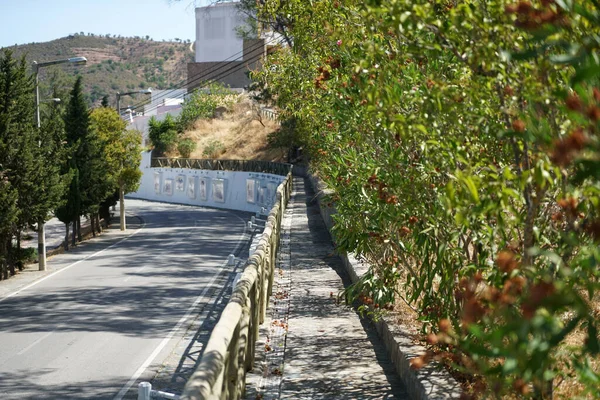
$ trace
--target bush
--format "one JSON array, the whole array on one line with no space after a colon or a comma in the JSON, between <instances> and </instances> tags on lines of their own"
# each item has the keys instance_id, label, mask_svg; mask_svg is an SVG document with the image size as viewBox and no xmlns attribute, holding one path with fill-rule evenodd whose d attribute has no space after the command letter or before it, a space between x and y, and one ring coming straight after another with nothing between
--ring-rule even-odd
<instances>
[{"instance_id":1,"label":"bush","mask_svg":"<svg viewBox=\"0 0 600 400\"><path fill-rule=\"evenodd\" d=\"M225 147L222 142L218 141L220 140L213 139L205 146L202 153L205 158L209 158L214 159L216 158L225 151Z\"/></svg>"},{"instance_id":2,"label":"bush","mask_svg":"<svg viewBox=\"0 0 600 400\"><path fill-rule=\"evenodd\" d=\"M296 118L296 132L311 154L313 166L331 190L336 209L334 233L337 246L371 262L371 271L347 294L349 300L361 299L363 311L375 314L402 299L418 309L429 343L458 369L487 380L474 394L482 397L551 398L555 384L578 375L583 397L600 398L599 354L600 230L600 4L596 1L436 1L424 0L366 1L350 0L342 2L284 2L280 12L294 20L288 33L294 38L293 52L283 48L271 56L258 76L277 101L282 119ZM415 358L414 367L423 366L431 357ZM311 20L293 19L310 13ZM268 10L275 0L264 0Z\"/></svg>"},{"instance_id":3,"label":"bush","mask_svg":"<svg viewBox=\"0 0 600 400\"><path fill-rule=\"evenodd\" d=\"M186 158L190 158L192 152L193 153L194 152L197 146L196 142L189 138L185 138L180 140L177 148L179 153L181 157Z\"/></svg>"},{"instance_id":4,"label":"bush","mask_svg":"<svg viewBox=\"0 0 600 400\"><path fill-rule=\"evenodd\" d=\"M167 115L163 121L159 121L154 117L151 118L149 122L149 138L157 153L157 156L164 156L164 154L171 151L177 143L178 135L176 128L176 120L171 115Z\"/></svg>"},{"instance_id":5,"label":"bush","mask_svg":"<svg viewBox=\"0 0 600 400\"><path fill-rule=\"evenodd\" d=\"M212 118L216 108L220 106L229 106L233 98L233 92L222 86L223 85L213 84L203 89L197 90L190 96L186 100L183 104L182 111L178 118L178 131L183 132L191 128L195 122L200 119L205 119Z\"/></svg>"}]
</instances>

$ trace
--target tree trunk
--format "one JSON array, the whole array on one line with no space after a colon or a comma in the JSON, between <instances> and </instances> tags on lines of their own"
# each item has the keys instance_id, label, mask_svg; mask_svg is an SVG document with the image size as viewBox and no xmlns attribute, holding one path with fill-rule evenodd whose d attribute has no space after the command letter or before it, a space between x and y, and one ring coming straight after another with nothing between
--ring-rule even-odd
<instances>
[{"instance_id":1,"label":"tree trunk","mask_svg":"<svg viewBox=\"0 0 600 400\"><path fill-rule=\"evenodd\" d=\"M93 237L96 237L95 222L94 214L90 214L89 218L90 222L91 230Z\"/></svg>"},{"instance_id":2,"label":"tree trunk","mask_svg":"<svg viewBox=\"0 0 600 400\"><path fill-rule=\"evenodd\" d=\"M125 210L124 195L124 186L122 183L119 188L120 208L120 230L122 231L126 230Z\"/></svg>"},{"instance_id":3,"label":"tree trunk","mask_svg":"<svg viewBox=\"0 0 600 400\"><path fill-rule=\"evenodd\" d=\"M73 224L72 231L72 239L71 237L72 243L72 247L74 247L76 246L77 234L77 224L76 219L71 223Z\"/></svg>"},{"instance_id":4,"label":"tree trunk","mask_svg":"<svg viewBox=\"0 0 600 400\"><path fill-rule=\"evenodd\" d=\"M100 219L100 215L98 212L95 216L96 220L96 226L98 230L98 232L100 235L103 231L102 226Z\"/></svg>"},{"instance_id":5,"label":"tree trunk","mask_svg":"<svg viewBox=\"0 0 600 400\"><path fill-rule=\"evenodd\" d=\"M78 242L80 242L84 239L82 239L81 226L81 216L78 216L77 219L77 238Z\"/></svg>"},{"instance_id":6,"label":"tree trunk","mask_svg":"<svg viewBox=\"0 0 600 400\"><path fill-rule=\"evenodd\" d=\"M65 238L64 245L65 251L68 251L69 249L69 222L65 223Z\"/></svg>"},{"instance_id":7,"label":"tree trunk","mask_svg":"<svg viewBox=\"0 0 600 400\"><path fill-rule=\"evenodd\" d=\"M38 222L38 259L39 271L46 271L46 252L45 229L45 220L41 218Z\"/></svg>"},{"instance_id":8,"label":"tree trunk","mask_svg":"<svg viewBox=\"0 0 600 400\"><path fill-rule=\"evenodd\" d=\"M8 236L10 237L7 240L7 246L8 250L7 252L8 258L7 256L8 262L8 267L11 276L13 276L16 274L15 267L15 263L14 258L15 260L14 254L14 250L12 246L12 236ZM8 278L8 276L5 277Z\"/></svg>"},{"instance_id":9,"label":"tree trunk","mask_svg":"<svg viewBox=\"0 0 600 400\"><path fill-rule=\"evenodd\" d=\"M0 280L7 279L8 275L7 262L7 251L5 247L5 242L1 236L0 239Z\"/></svg>"}]
</instances>

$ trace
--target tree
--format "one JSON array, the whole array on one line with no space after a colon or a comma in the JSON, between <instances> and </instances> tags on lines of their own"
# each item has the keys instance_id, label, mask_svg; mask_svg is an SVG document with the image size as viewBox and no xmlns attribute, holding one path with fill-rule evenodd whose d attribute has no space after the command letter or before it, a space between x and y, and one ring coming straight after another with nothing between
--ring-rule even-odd
<instances>
[{"instance_id":1,"label":"tree","mask_svg":"<svg viewBox=\"0 0 600 400\"><path fill-rule=\"evenodd\" d=\"M109 107L109 103L108 96L106 95L102 97L101 106L104 107Z\"/></svg>"},{"instance_id":2,"label":"tree","mask_svg":"<svg viewBox=\"0 0 600 400\"><path fill-rule=\"evenodd\" d=\"M91 137L88 110L82 90L82 78L78 76L72 89L64 118L66 137L66 146L70 159L68 163L67 171L73 173L73 179L77 178L77 186L72 183L66 195L67 205L67 211L62 215L73 217L73 246L77 239L82 237L78 229L78 223L81 213L89 203L90 193L95 183L90 180L91 176L90 172L93 167L91 163L94 159L94 153L98 151ZM77 215L72 214L77 211Z\"/></svg>"},{"instance_id":3,"label":"tree","mask_svg":"<svg viewBox=\"0 0 600 400\"><path fill-rule=\"evenodd\" d=\"M600 397L600 376L589 364L600 352L597 312L591 304L598 304L600 251L600 199L598 194L600 99L598 52L600 48L600 7L596 1L462 1L397 0L388 2L261 0L259 16L286 15L292 46L273 53L257 77L272 93L283 119L294 120L294 138L299 138L311 156L311 163L331 190L336 209L334 233L337 246L371 262L371 269L346 293L348 300L362 299L361 310L376 316L400 299L416 307L433 350L452 353L451 364L462 371L487 378L474 397L552 398L554 380L578 376L583 396ZM575 332L586 338L571 346L564 340ZM422 366L428 357L415 358L414 367Z\"/></svg>"},{"instance_id":4,"label":"tree","mask_svg":"<svg viewBox=\"0 0 600 400\"><path fill-rule=\"evenodd\" d=\"M81 196L79 190L79 172L72 161L69 164L71 168L67 169L67 174L69 183L68 188L64 191L62 204L55 210L55 215L65 226L65 236L64 247L67 252L69 249L69 227L72 222L74 224L72 240L73 245L75 245L76 237L76 218L80 215L81 205Z\"/></svg>"},{"instance_id":5,"label":"tree","mask_svg":"<svg viewBox=\"0 0 600 400\"><path fill-rule=\"evenodd\" d=\"M92 127L102 143L105 164L104 175L107 188L105 196L100 200L99 205L111 193L116 189L119 193L120 205L121 230L125 230L125 214L124 193L137 190L141 176L139 168L141 160L141 133L134 131L126 131L126 123L119 116L115 110L108 108L100 108L92 111L91 116Z\"/></svg>"},{"instance_id":6,"label":"tree","mask_svg":"<svg viewBox=\"0 0 600 400\"><path fill-rule=\"evenodd\" d=\"M0 208L0 212L13 213L0 217L6 224L0 230L0 254L3 278L7 278L8 272L15 275L15 259L12 248L12 237L16 234L18 244L20 232L32 218L30 206L35 205L36 199L31 196L32 182L32 174L34 169L35 133L33 93L33 80L27 69L24 57L19 61L14 59L10 50L4 50L0 59L0 174L3 180L1 195L7 203L4 207Z\"/></svg>"},{"instance_id":7,"label":"tree","mask_svg":"<svg viewBox=\"0 0 600 400\"><path fill-rule=\"evenodd\" d=\"M154 147L158 157L163 156L168 152L172 150L176 143L178 138L177 127L177 120L170 115L167 115L163 121L157 120L154 116L149 119L149 138Z\"/></svg>"}]
</instances>

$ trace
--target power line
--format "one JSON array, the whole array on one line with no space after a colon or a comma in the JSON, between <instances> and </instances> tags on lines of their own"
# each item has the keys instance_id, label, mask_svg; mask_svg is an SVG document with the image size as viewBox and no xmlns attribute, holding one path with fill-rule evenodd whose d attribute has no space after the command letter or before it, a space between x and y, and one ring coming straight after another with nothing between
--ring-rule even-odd
<instances>
[{"instance_id":1,"label":"power line","mask_svg":"<svg viewBox=\"0 0 600 400\"><path fill-rule=\"evenodd\" d=\"M215 74L219 71L227 67L232 64L240 62L235 59L231 61L227 62L226 61L232 58L237 58L239 55L244 53L243 50L234 54L223 61L221 63L225 62L225 64L219 65L209 70L202 74L196 75L193 79L189 79L180 83L179 86L168 90L153 99L154 101L166 98L168 96L178 90L186 87L191 84L199 82L207 77ZM234 73L239 69L247 67L243 64L241 65L236 65L232 68L219 72L220 75L210 78L213 80L221 79ZM270 44L278 40L273 38L266 42L260 42L246 51L251 52L263 46ZM130 108L134 110L138 109L147 103L142 101L135 104ZM157 105L150 108L148 111L152 111L160 106ZM278 44L283 43L283 40L279 39ZM222 74L234 70L234 71L224 75Z\"/></svg>"},{"instance_id":2,"label":"power line","mask_svg":"<svg viewBox=\"0 0 600 400\"><path fill-rule=\"evenodd\" d=\"M236 65L223 71L218 75L213 76L205 82L209 82L213 80L219 80L224 78L237 72L242 69L246 68L246 65ZM195 82L205 77L210 75L215 72L214 70L208 72L197 79L192 80ZM157 104L154 106L144 111L146 112L150 112L157 109L161 106ZM188 96L194 92L187 93ZM284 40L281 40L280 43L284 43ZM201 89L199 87L193 91Z\"/></svg>"},{"instance_id":3,"label":"power line","mask_svg":"<svg viewBox=\"0 0 600 400\"><path fill-rule=\"evenodd\" d=\"M159 100L165 98L170 94L174 93L175 91L188 86L188 85L193 84L199 82L203 80L208 76L213 75L217 73L217 71L222 70L232 64L240 62L234 59L234 60L227 62L226 61L231 58L237 58L238 54L243 54L243 51L235 54L222 61L222 63L225 62L225 64L218 65L202 74L196 75L193 79L189 79L180 83L180 86L169 90L155 98L152 100ZM263 46L270 44L277 39L274 38L265 43L260 43L246 50L251 52ZM136 109L140 108L145 102L139 102L130 108ZM214 76L213 79L221 79L223 77L228 75ZM159 106L154 106L148 110L156 109ZM232 71L230 69L221 72ZM245 68L245 65L240 66Z\"/></svg>"}]
</instances>

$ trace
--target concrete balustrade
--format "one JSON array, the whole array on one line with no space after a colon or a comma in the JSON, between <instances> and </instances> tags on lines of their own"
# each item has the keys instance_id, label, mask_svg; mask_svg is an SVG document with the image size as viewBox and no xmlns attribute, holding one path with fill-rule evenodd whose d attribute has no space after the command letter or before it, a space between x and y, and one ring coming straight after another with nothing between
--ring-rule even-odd
<instances>
[{"instance_id":1,"label":"concrete balustrade","mask_svg":"<svg viewBox=\"0 0 600 400\"><path fill-rule=\"evenodd\" d=\"M276 256L279 246L283 213L288 203L292 189L292 176L290 172L277 189L275 205L271 209L263 232L256 250L247 261L242 274L233 291L232 295L210 337L203 355L197 368L189 380L180 399L185 400L216 399L239 399L244 395L246 372L252 368L255 355L255 343L258 337L259 326L264 320L269 298L272 292Z\"/></svg>"}]
</instances>

